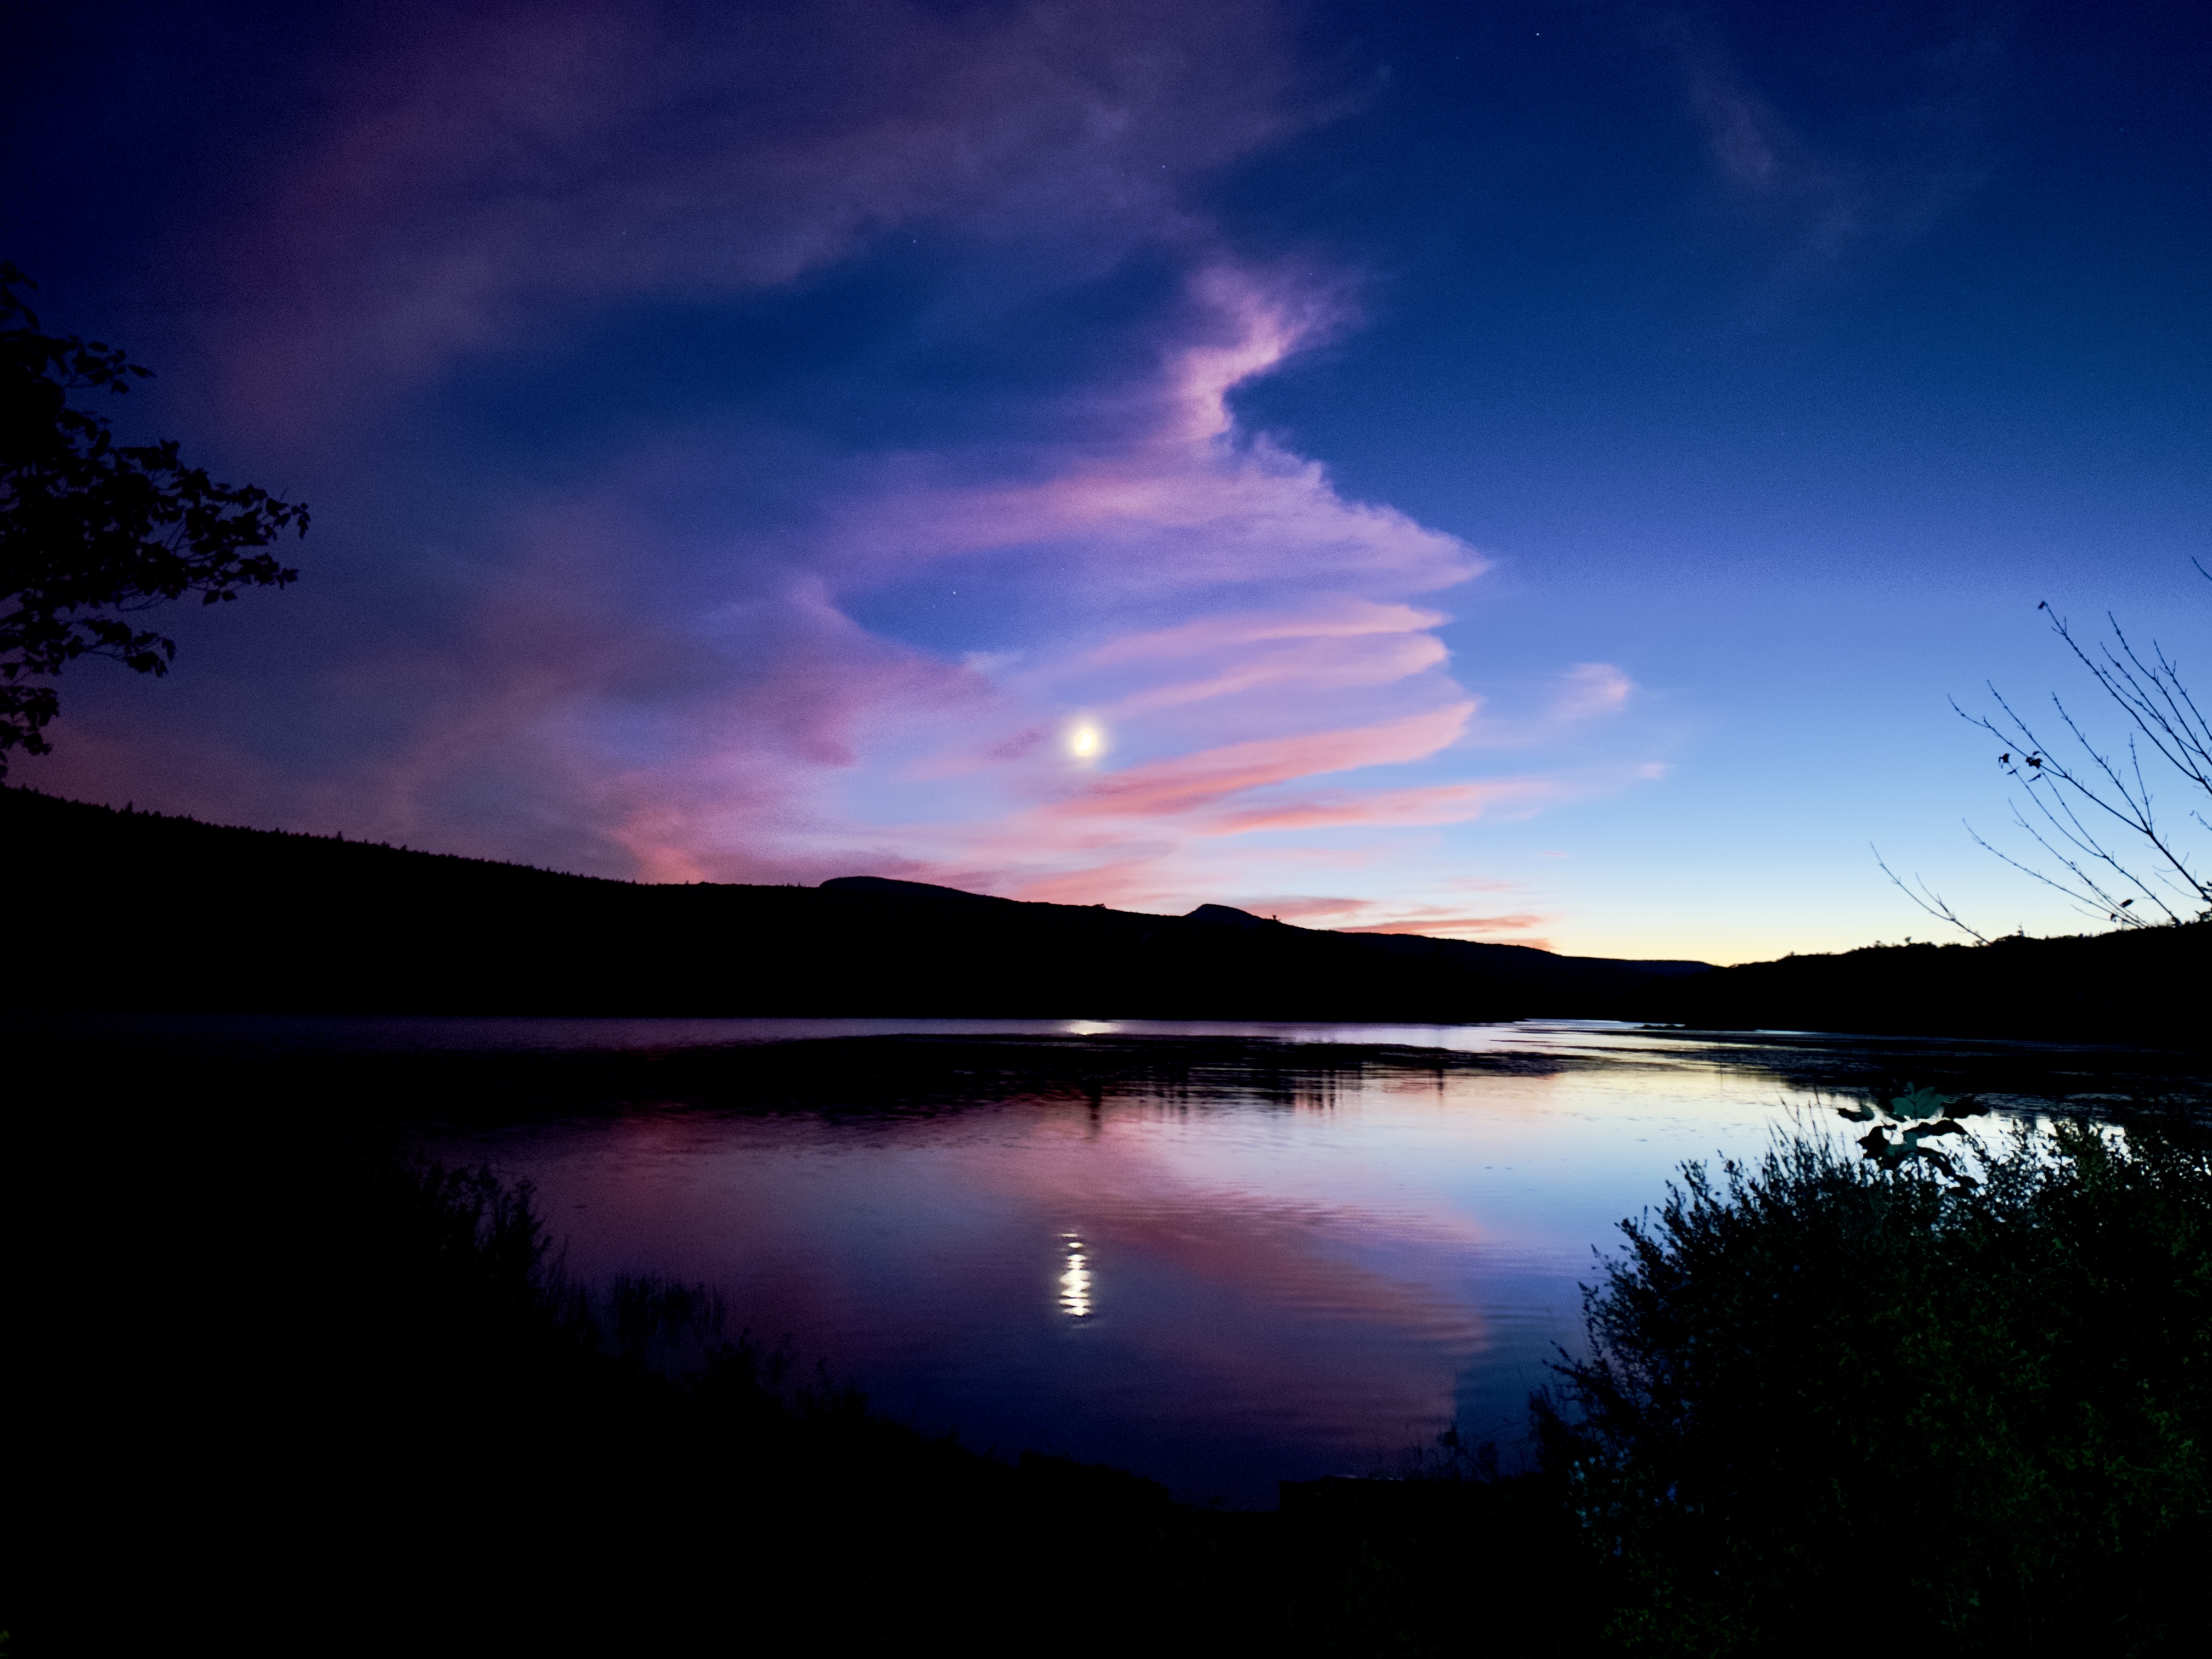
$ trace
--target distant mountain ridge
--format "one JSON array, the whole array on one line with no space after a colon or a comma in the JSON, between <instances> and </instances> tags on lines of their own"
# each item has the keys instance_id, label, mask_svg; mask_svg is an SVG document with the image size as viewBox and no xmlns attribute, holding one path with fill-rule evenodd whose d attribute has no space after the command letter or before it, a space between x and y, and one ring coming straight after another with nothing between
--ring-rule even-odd
<instances>
[{"instance_id":1,"label":"distant mountain ridge","mask_svg":"<svg viewBox=\"0 0 2212 1659\"><path fill-rule=\"evenodd\" d=\"M818 887L634 884L333 838L234 828L78 803L15 788L0 790L0 830L9 868L26 872L24 921L45 958L24 984L25 1000L40 1006L176 1011L1485 1020L1555 1012L1636 1017L1661 979L1704 966L1564 957L1525 946L1305 929L1213 904L1182 917L1023 902L874 876L832 878Z\"/></svg>"},{"instance_id":2,"label":"distant mountain ridge","mask_svg":"<svg viewBox=\"0 0 2212 1659\"><path fill-rule=\"evenodd\" d=\"M1643 960L1569 957L1525 945L1451 940L1421 934L1308 929L1223 904L1205 902L1187 913L1181 920L1202 927L1231 928L1242 932L1278 927L1291 933L1328 933L1331 937L1370 941L1370 948L1382 953L1429 958L1434 955L1426 947L1443 946L1443 958L1500 965L1516 962L1537 973L1549 971L1539 963L1576 963L1633 970L1644 974L1675 976L1712 971L1712 964L1690 960ZM995 905L1026 902L943 886L882 877L858 876L830 878L819 884L825 890L916 896L936 895L945 901Z\"/></svg>"},{"instance_id":3,"label":"distant mountain ridge","mask_svg":"<svg viewBox=\"0 0 2212 1659\"><path fill-rule=\"evenodd\" d=\"M16 1008L252 1012L1161 1018L1458 1023L1535 1017L1622 1018L1713 1028L2089 1039L2195 1049L2212 1047L2212 923L1985 945L1886 946L1729 967L1562 956L1524 945L1306 929L1213 903L1180 917L1018 901L884 877L839 877L816 887L643 884L335 838L224 827L0 787L0 854L10 876L15 948L9 1002Z\"/></svg>"}]
</instances>

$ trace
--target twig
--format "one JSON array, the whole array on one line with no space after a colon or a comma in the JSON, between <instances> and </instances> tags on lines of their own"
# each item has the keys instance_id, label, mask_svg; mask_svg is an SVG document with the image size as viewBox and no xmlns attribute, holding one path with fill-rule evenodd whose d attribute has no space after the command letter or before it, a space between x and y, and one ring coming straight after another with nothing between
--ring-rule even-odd
<instances>
[{"instance_id":1,"label":"twig","mask_svg":"<svg viewBox=\"0 0 2212 1659\"><path fill-rule=\"evenodd\" d=\"M1875 847L1870 843L1877 865L1887 877L1919 908L1937 919L1966 933L1978 943L1988 944L1988 939L1959 918L1945 901L1927 886L1923 879L1916 875L1921 890L1918 893L1890 868Z\"/></svg>"}]
</instances>

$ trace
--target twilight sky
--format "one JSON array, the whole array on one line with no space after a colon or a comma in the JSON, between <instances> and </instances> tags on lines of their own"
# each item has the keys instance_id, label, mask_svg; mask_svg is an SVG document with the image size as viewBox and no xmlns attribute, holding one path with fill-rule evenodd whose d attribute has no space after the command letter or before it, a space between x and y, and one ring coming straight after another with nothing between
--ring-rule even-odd
<instances>
[{"instance_id":1,"label":"twilight sky","mask_svg":"<svg viewBox=\"0 0 2212 1659\"><path fill-rule=\"evenodd\" d=\"M2082 919L1972 845L1961 820L2012 846L1993 745L1948 708L2081 690L2037 601L2091 625L2109 608L2211 682L2212 417L2212 13L2191 5L1488 3L937 3L191 5L29 5L3 64L5 234L49 327L121 342L161 376L109 410L130 435L175 435L217 473L313 504L296 587L164 615L183 648L165 682L87 662L65 677L55 756L18 763L10 781L78 797L655 880L799 881L878 872L1027 897L1173 912L1218 900L1301 921L1726 961L1935 933L1874 864L1923 874L1984 931L2075 931Z\"/></svg>"}]
</instances>

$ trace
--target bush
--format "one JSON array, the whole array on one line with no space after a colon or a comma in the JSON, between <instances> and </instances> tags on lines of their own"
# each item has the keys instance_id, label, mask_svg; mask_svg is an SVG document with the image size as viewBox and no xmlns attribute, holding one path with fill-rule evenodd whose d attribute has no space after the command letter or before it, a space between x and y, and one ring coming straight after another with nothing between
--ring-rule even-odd
<instances>
[{"instance_id":1,"label":"bush","mask_svg":"<svg viewBox=\"0 0 2212 1659\"><path fill-rule=\"evenodd\" d=\"M1563 1493L1614 1600L1610 1636L1629 1652L1699 1654L1777 1651L1832 1630L1838 1618L1872 1618L1888 1646L2154 1653L2177 1640L2212 1516L2212 1155L2186 1123L2139 1115L2123 1129L2066 1122L1984 1156L1982 1185L1951 1181L1917 1164L1884 1169L1801 1135L1753 1166L1687 1167L1654 1219L1622 1224L1629 1246L1585 1296L1591 1358L1562 1365L1562 1383L1534 1402L1544 1469Z\"/></svg>"}]
</instances>

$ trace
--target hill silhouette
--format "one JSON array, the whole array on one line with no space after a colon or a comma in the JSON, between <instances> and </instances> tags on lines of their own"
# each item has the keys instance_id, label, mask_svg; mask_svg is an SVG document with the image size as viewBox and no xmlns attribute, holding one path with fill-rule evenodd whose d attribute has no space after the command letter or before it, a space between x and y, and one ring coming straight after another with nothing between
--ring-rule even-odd
<instances>
[{"instance_id":1,"label":"hill silhouette","mask_svg":"<svg viewBox=\"0 0 2212 1659\"><path fill-rule=\"evenodd\" d=\"M1707 1028L2085 1039L2191 1048L2211 1047L2212 923L1974 945L1908 945L1737 965L1567 957L1527 946L1303 928L1214 903L1179 917L1017 901L875 876L837 878L817 887L636 884L329 837L225 827L0 787L0 845L14 879L20 946L16 1007L167 1012L1159 1018L1469 1022L1535 1017L1625 1018Z\"/></svg>"},{"instance_id":2,"label":"hill silhouette","mask_svg":"<svg viewBox=\"0 0 2212 1659\"><path fill-rule=\"evenodd\" d=\"M1705 965L1562 957L1531 947L1304 929L1214 904L1179 917L1017 901L871 876L832 879L817 887L635 884L328 837L240 829L89 805L0 788L0 839L17 881L23 937L39 941L17 1006L81 1009L198 1012L1485 1020L1561 1013L1632 1018L1651 1010L1650 987Z\"/></svg>"}]
</instances>

